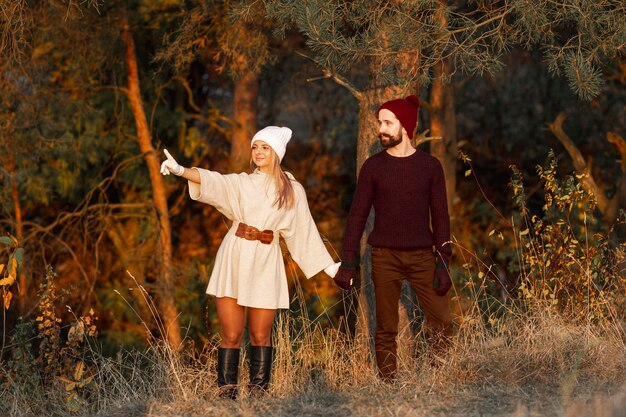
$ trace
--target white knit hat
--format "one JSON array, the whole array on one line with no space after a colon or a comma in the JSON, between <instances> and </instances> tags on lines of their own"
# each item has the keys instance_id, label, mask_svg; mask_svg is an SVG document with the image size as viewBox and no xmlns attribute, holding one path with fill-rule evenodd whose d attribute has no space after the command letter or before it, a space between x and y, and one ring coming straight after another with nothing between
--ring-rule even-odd
<instances>
[{"instance_id":1,"label":"white knit hat","mask_svg":"<svg viewBox=\"0 0 626 417\"><path fill-rule=\"evenodd\" d=\"M292 130L286 127L269 126L262 129L255 134L251 142L251 148L255 141L261 140L265 142L275 151L281 162L286 152L286 144L290 141L292 134Z\"/></svg>"}]
</instances>

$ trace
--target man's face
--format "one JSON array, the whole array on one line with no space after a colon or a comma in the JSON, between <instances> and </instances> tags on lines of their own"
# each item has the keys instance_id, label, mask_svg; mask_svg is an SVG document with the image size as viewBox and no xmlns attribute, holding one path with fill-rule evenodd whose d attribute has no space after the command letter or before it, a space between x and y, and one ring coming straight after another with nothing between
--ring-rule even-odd
<instances>
[{"instance_id":1,"label":"man's face","mask_svg":"<svg viewBox=\"0 0 626 417\"><path fill-rule=\"evenodd\" d=\"M394 113L386 109L381 109L378 115L379 129L379 133L378 137L382 146L386 148L392 148L402 142L403 136L402 137L403 128L400 122L397 118Z\"/></svg>"}]
</instances>

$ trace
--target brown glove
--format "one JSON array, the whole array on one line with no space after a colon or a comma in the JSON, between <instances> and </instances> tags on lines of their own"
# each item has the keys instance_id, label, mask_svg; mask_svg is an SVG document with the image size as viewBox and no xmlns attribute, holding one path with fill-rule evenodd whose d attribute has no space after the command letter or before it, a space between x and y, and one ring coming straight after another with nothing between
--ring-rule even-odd
<instances>
[{"instance_id":1,"label":"brown glove","mask_svg":"<svg viewBox=\"0 0 626 417\"><path fill-rule=\"evenodd\" d=\"M352 261L342 261L342 264L337 273L333 279L336 285L344 290L348 290L352 288L356 274L356 262Z\"/></svg>"},{"instance_id":2,"label":"brown glove","mask_svg":"<svg viewBox=\"0 0 626 417\"><path fill-rule=\"evenodd\" d=\"M452 285L451 277L450 277L448 264L438 260L436 264L435 275L433 283L433 287L437 295L441 296L445 296L450 289Z\"/></svg>"}]
</instances>

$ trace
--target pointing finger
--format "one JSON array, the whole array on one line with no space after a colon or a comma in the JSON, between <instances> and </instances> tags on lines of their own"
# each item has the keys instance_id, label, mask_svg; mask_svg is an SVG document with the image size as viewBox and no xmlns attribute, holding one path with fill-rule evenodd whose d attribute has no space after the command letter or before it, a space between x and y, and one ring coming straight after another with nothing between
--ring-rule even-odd
<instances>
[{"instance_id":1,"label":"pointing finger","mask_svg":"<svg viewBox=\"0 0 626 417\"><path fill-rule=\"evenodd\" d=\"M167 149L164 149L164 152L167 158L171 160L175 160L174 159L168 151Z\"/></svg>"}]
</instances>

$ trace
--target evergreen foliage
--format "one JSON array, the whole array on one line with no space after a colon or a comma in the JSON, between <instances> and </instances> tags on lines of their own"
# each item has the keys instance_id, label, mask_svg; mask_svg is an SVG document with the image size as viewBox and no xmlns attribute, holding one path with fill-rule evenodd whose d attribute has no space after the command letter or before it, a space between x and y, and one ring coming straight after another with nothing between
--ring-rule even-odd
<instances>
[{"instance_id":1,"label":"evergreen foliage","mask_svg":"<svg viewBox=\"0 0 626 417\"><path fill-rule=\"evenodd\" d=\"M269 23L256 13L253 15L247 14L235 17L229 15L229 1L220 0L192 1L181 17L180 29L167 35L163 47L154 58L158 61L171 64L177 72L184 72L195 59L209 63L214 70L220 73L227 73L235 78L248 71L257 72L266 64L274 61L275 57L270 53L268 32L266 28Z\"/></svg>"},{"instance_id":2,"label":"evergreen foliage","mask_svg":"<svg viewBox=\"0 0 626 417\"><path fill-rule=\"evenodd\" d=\"M433 0L399 1L327 1L265 0L264 4L266 17L276 19L276 32L283 35L292 28L305 35L307 45L317 65L335 72L342 72L366 61L375 61L382 70L374 75L382 82L401 84L417 81L423 84L429 80L432 67L448 57L452 62L450 76L458 71L474 74L493 74L501 68L503 56L515 45L541 49L551 73L566 76L571 87L581 98L588 99L598 95L602 80L602 69L621 56L626 42L626 6L620 0L567 0L557 1L541 0L442 2ZM419 54L418 66L408 72L398 70L406 54ZM245 15L252 5L244 1L234 13Z\"/></svg>"}]
</instances>

